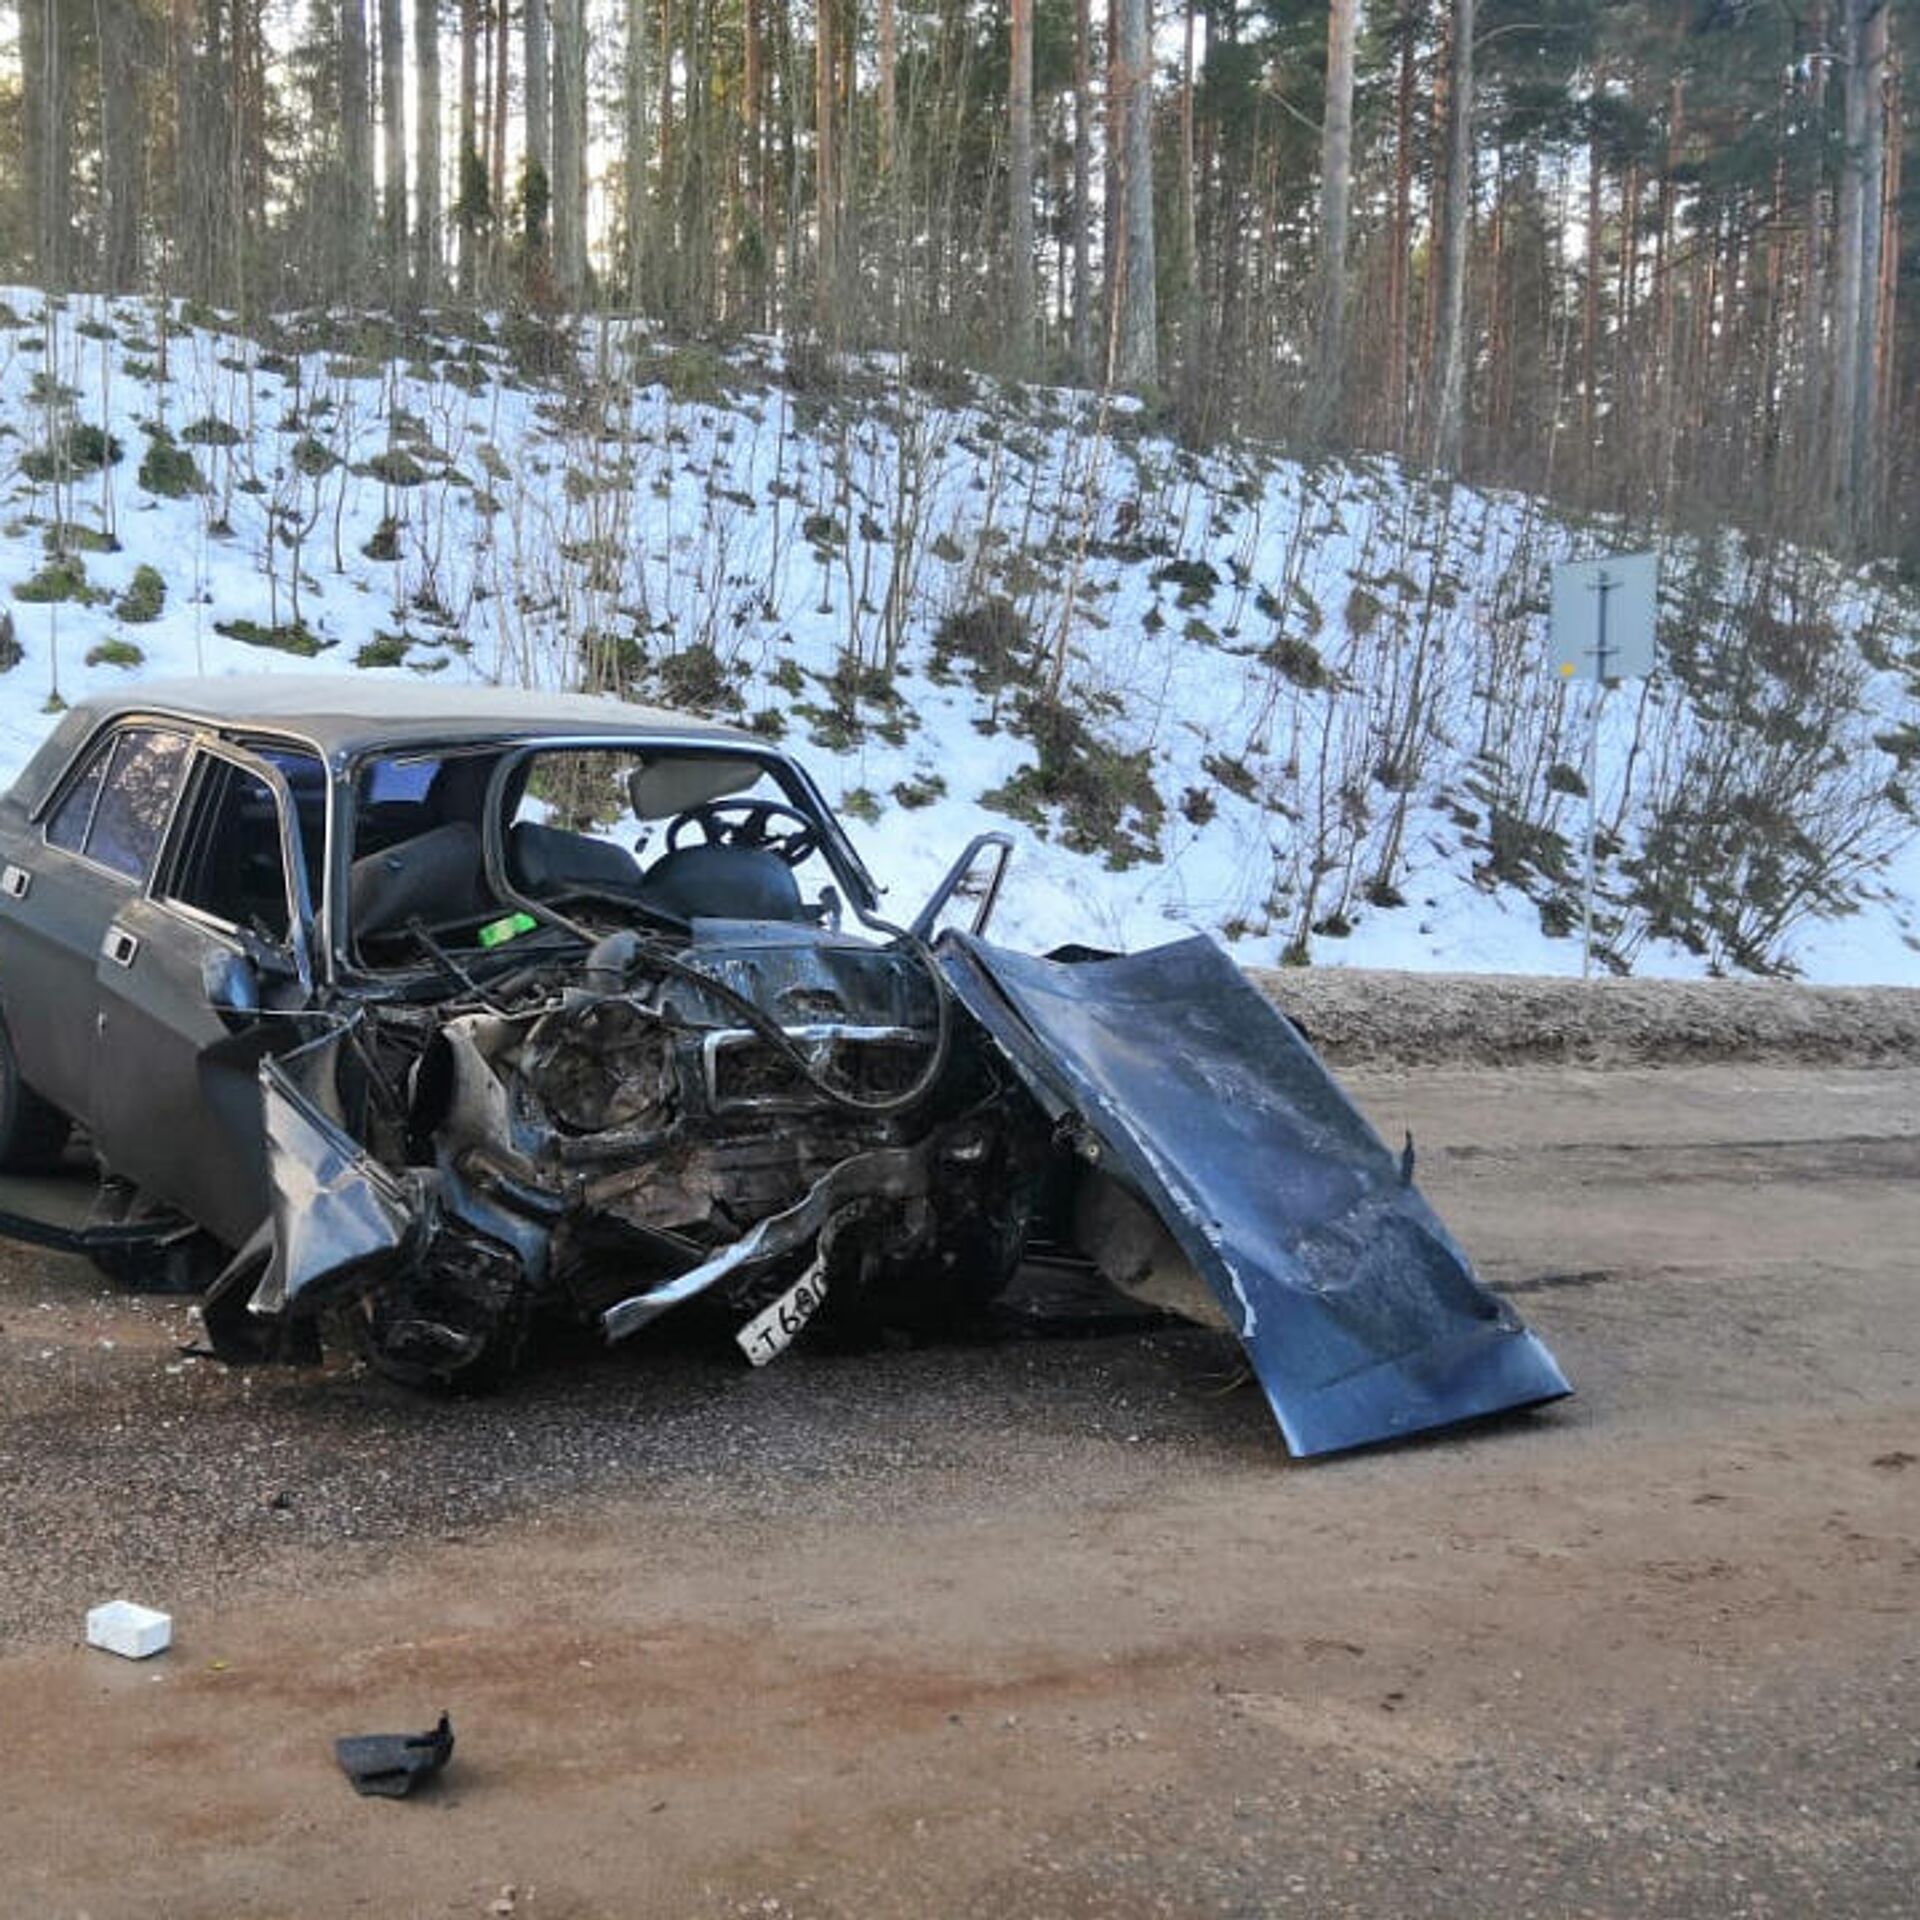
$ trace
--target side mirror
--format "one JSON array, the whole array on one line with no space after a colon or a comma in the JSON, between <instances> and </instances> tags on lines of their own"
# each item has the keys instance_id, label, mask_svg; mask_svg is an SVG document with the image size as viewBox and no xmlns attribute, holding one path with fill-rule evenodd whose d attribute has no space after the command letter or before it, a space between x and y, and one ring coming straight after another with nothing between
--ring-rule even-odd
<instances>
[{"instance_id":1,"label":"side mirror","mask_svg":"<svg viewBox=\"0 0 1920 1920\"><path fill-rule=\"evenodd\" d=\"M930 941L940 932L958 926L974 936L983 935L994 911L1013 850L1012 838L1001 831L978 834L960 854L911 925L910 932L919 940Z\"/></svg>"}]
</instances>

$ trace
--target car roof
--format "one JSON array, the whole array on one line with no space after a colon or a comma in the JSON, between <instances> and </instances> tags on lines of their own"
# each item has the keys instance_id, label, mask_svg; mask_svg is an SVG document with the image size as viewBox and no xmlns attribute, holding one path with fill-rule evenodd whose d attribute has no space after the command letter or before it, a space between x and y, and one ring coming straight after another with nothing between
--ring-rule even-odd
<instances>
[{"instance_id":1,"label":"car roof","mask_svg":"<svg viewBox=\"0 0 1920 1920\"><path fill-rule=\"evenodd\" d=\"M431 679L351 674L244 674L225 677L158 679L90 695L72 710L86 717L86 732L109 719L144 713L190 719L218 727L282 731L307 739L335 764L373 749L414 744L523 739L554 733L577 738L628 738L641 734L768 750L767 740L687 714L600 697Z\"/></svg>"}]
</instances>

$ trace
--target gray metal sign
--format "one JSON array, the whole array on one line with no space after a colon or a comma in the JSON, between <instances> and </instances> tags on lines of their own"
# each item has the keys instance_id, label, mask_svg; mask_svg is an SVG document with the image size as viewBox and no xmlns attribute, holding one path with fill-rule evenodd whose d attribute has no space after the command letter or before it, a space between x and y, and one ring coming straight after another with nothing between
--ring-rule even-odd
<instances>
[{"instance_id":1,"label":"gray metal sign","mask_svg":"<svg viewBox=\"0 0 1920 1920\"><path fill-rule=\"evenodd\" d=\"M1646 677L1654 666L1657 607L1657 555L1641 553L1557 565L1553 568L1550 632L1551 655L1557 677L1602 681Z\"/></svg>"}]
</instances>

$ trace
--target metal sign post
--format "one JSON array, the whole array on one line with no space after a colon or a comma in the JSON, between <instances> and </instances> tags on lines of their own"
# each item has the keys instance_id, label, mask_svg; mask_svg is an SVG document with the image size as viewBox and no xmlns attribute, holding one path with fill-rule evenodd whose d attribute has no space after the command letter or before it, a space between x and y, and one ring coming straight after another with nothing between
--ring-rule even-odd
<instances>
[{"instance_id":1,"label":"metal sign post","mask_svg":"<svg viewBox=\"0 0 1920 1920\"><path fill-rule=\"evenodd\" d=\"M1593 683L1586 765L1587 815L1583 893L1583 978L1591 977L1593 956L1593 910L1596 865L1599 739L1607 695L1614 680L1646 677L1654 666L1657 607L1657 556L1647 553L1555 566L1552 577L1551 643L1561 679L1584 677Z\"/></svg>"}]
</instances>

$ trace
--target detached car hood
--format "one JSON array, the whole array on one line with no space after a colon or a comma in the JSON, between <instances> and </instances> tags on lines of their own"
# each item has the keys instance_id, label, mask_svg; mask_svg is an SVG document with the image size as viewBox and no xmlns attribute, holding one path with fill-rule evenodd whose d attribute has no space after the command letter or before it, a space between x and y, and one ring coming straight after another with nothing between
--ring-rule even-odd
<instances>
[{"instance_id":1,"label":"detached car hood","mask_svg":"<svg viewBox=\"0 0 1920 1920\"><path fill-rule=\"evenodd\" d=\"M1051 1118L1076 1134L1082 1158L1117 1178L1155 1213L1241 1340L1292 1452L1312 1456L1382 1441L1564 1396L1570 1389L1549 1351L1485 1285L1410 1180L1411 1169L1384 1146L1308 1045L1213 942L1201 936L1123 959L1041 960L950 932L936 948L946 979Z\"/></svg>"}]
</instances>

